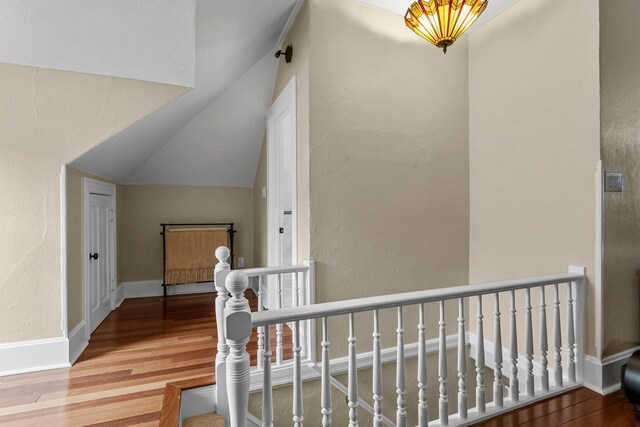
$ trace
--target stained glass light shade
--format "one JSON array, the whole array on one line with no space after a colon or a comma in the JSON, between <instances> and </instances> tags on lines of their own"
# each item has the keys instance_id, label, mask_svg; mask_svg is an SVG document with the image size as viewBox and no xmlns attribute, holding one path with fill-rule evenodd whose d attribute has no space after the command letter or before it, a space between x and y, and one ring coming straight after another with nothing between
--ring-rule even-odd
<instances>
[{"instance_id":1,"label":"stained glass light shade","mask_svg":"<svg viewBox=\"0 0 640 427\"><path fill-rule=\"evenodd\" d=\"M417 34L439 48L443 49L445 54L449 47L474 23L485 10L488 4L488 0L417 0L408 8L405 18L405 24Z\"/></svg>"}]
</instances>

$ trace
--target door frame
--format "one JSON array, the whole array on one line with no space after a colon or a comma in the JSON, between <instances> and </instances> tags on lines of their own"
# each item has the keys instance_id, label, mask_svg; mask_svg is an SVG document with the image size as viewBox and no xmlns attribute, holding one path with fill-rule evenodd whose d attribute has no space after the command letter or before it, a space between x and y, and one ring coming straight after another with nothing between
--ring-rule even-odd
<instances>
[{"instance_id":1,"label":"door frame","mask_svg":"<svg viewBox=\"0 0 640 427\"><path fill-rule=\"evenodd\" d=\"M116 232L117 228L116 203L116 186L113 184L85 177L83 179L83 248L82 253L83 259L82 263L83 267L83 298L84 308L83 312L85 325L85 336L88 341L91 335L90 314L89 287L89 260L88 256L90 220L89 205L89 198L90 194L97 194L110 196L110 201L111 219L108 232L109 237L110 255L110 262L108 268L110 275L110 308L112 312L115 308L116 282L117 263L116 254L116 246L117 242Z\"/></svg>"},{"instance_id":2,"label":"door frame","mask_svg":"<svg viewBox=\"0 0 640 427\"><path fill-rule=\"evenodd\" d=\"M276 165L275 122L283 115L291 112L293 119L291 123L291 133L293 141L291 148L292 202L292 264L298 264L298 236L297 175L297 121L296 98L296 76L295 73L267 112L267 252L268 266L278 266L279 242L278 230L280 226L278 208L280 204L280 193L278 184L279 180L278 169Z\"/></svg>"}]
</instances>

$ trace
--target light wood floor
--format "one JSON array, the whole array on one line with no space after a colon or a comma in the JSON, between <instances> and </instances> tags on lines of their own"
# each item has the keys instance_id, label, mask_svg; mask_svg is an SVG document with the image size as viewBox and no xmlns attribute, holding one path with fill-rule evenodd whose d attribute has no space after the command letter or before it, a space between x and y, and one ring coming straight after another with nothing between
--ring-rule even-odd
<instances>
[{"instance_id":1,"label":"light wood floor","mask_svg":"<svg viewBox=\"0 0 640 427\"><path fill-rule=\"evenodd\" d=\"M44 427L63 426L158 426L165 383L213 375L217 337L214 312L214 293L168 297L165 309L161 297L128 299L102 323L92 335L89 345L74 367L5 377L0 377L0 426L40 426ZM255 330L248 348L254 365L257 343ZM257 299L248 292L253 311L257 306ZM289 328L285 328L285 343L291 343ZM291 346L285 349L285 357L290 357Z\"/></svg>"}]
</instances>

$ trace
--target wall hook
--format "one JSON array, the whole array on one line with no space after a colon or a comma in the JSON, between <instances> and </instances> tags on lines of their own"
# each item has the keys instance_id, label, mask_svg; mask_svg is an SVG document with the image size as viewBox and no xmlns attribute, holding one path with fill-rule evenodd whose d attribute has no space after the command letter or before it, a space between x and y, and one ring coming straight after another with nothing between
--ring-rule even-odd
<instances>
[{"instance_id":1,"label":"wall hook","mask_svg":"<svg viewBox=\"0 0 640 427\"><path fill-rule=\"evenodd\" d=\"M284 52L285 63L290 63L292 59L293 51L292 45L288 45L283 53L282 50L278 50L275 55L276 58L280 58L280 57Z\"/></svg>"}]
</instances>

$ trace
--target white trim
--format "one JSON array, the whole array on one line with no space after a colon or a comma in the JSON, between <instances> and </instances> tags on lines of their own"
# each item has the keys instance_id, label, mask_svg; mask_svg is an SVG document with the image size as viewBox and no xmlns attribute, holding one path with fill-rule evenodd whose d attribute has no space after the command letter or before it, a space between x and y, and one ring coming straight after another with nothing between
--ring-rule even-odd
<instances>
[{"instance_id":1,"label":"white trim","mask_svg":"<svg viewBox=\"0 0 640 427\"><path fill-rule=\"evenodd\" d=\"M297 193L298 189L297 180L297 117L296 94L296 74L291 79L279 95L267 112L267 209L268 267L278 266L277 258L278 250L278 230L280 214L278 208L280 204L278 198L279 191L275 191L278 182L276 173L279 169L276 165L276 148L273 142L275 138L273 122L285 111L290 111L293 116L291 133L293 142L291 146L291 172L292 184L291 188L292 196L292 263L297 265L298 259L298 216Z\"/></svg>"},{"instance_id":2,"label":"white trim","mask_svg":"<svg viewBox=\"0 0 640 427\"><path fill-rule=\"evenodd\" d=\"M640 350L640 346L638 346L607 357L601 360L591 355L585 355L584 359L583 378L580 384L594 391L604 395L612 393L620 389L621 379L621 367L628 362L629 357L637 350ZM485 363L488 368L493 369L495 351L493 342L489 340L485 339ZM469 333L469 343L471 347L469 355L472 359L476 360L477 350L477 337L475 333ZM518 376L521 381L525 380L525 367L526 359L523 354L519 354L518 359ZM508 372L511 367L509 352L509 348L503 347L503 371ZM534 359L533 364L536 387L539 387L539 382L541 370L541 366L539 362ZM549 375L552 379L554 370L549 366Z\"/></svg>"},{"instance_id":3,"label":"white trim","mask_svg":"<svg viewBox=\"0 0 640 427\"><path fill-rule=\"evenodd\" d=\"M85 177L84 176L83 181L83 247L82 254L83 276L83 296L84 308L85 336L88 341L90 339L91 329L88 285L89 281L88 257L89 233L89 194L101 194L110 196L111 210L112 219L109 231L110 237L110 263L109 267L110 275L110 300L111 310L114 310L116 305L115 294L115 283L117 275L117 258L116 254L117 240L116 186L113 184Z\"/></svg>"},{"instance_id":4,"label":"white trim","mask_svg":"<svg viewBox=\"0 0 640 427\"><path fill-rule=\"evenodd\" d=\"M595 287L594 291L595 331L595 337L596 355L601 357L604 347L604 341L603 337L604 329L604 307L602 294L604 256L604 243L605 239L604 232L604 180L603 165L600 159L597 164L595 177L596 195L595 207L596 211L595 232L595 266L594 283Z\"/></svg>"},{"instance_id":5,"label":"white trim","mask_svg":"<svg viewBox=\"0 0 640 427\"><path fill-rule=\"evenodd\" d=\"M152 297L163 296L162 279L155 280L124 282L118 287L118 291L122 290L123 299L131 298ZM173 286L167 286L167 296L214 292L215 288L212 282L204 282L206 283L189 284Z\"/></svg>"},{"instance_id":6,"label":"white trim","mask_svg":"<svg viewBox=\"0 0 640 427\"><path fill-rule=\"evenodd\" d=\"M68 297L67 292L67 219L66 174L66 164L61 167L60 182L60 253L61 271L60 276L61 284L60 288L61 292L61 326L64 337L68 337L68 305L67 301Z\"/></svg>"},{"instance_id":7,"label":"white trim","mask_svg":"<svg viewBox=\"0 0 640 427\"><path fill-rule=\"evenodd\" d=\"M585 356L584 382L586 387L601 394L606 395L614 392L620 390L621 386L621 367L628 362L629 358L635 351L640 350L639 346L615 354L604 358L600 360L595 357L589 355Z\"/></svg>"},{"instance_id":8,"label":"white trim","mask_svg":"<svg viewBox=\"0 0 640 427\"><path fill-rule=\"evenodd\" d=\"M573 282L581 280L585 277L578 273L565 273L558 274L469 285L463 285L444 288L417 291L344 300L316 304L309 306L289 307L278 310L270 310L252 313L252 327L272 325L285 322L302 321L324 317L348 314L388 308L469 297L500 292L544 286L553 284Z\"/></svg>"},{"instance_id":9,"label":"white trim","mask_svg":"<svg viewBox=\"0 0 640 427\"><path fill-rule=\"evenodd\" d=\"M474 425L502 414L506 414L515 410L568 392L584 386L580 383L574 383L576 384L566 385L561 388L550 387L550 392L532 397L527 396L526 393L520 393L519 401L515 402L508 397L504 397L504 406L498 409L493 402L486 403L486 412L480 415L475 407L469 408L467 419L461 419L457 413L449 416L448 427ZM429 427L439 427L443 426L438 419L429 422Z\"/></svg>"},{"instance_id":10,"label":"white trim","mask_svg":"<svg viewBox=\"0 0 640 427\"><path fill-rule=\"evenodd\" d=\"M89 342L86 338L86 331L85 333L86 325L84 320L69 333L69 362L72 366L76 362L79 357L86 348Z\"/></svg>"},{"instance_id":11,"label":"white trim","mask_svg":"<svg viewBox=\"0 0 640 427\"><path fill-rule=\"evenodd\" d=\"M217 412L217 399L212 399L212 396L216 396L217 388L215 384L212 385L182 390L180 398L180 422L181 422L190 417L197 416L209 413L213 413Z\"/></svg>"},{"instance_id":12,"label":"white trim","mask_svg":"<svg viewBox=\"0 0 640 427\"><path fill-rule=\"evenodd\" d=\"M0 360L2 360L2 364L0 368L0 376L4 376L37 371L69 367L69 343L66 337L53 338L2 344L0 346Z\"/></svg>"},{"instance_id":13,"label":"white trim","mask_svg":"<svg viewBox=\"0 0 640 427\"><path fill-rule=\"evenodd\" d=\"M484 339L485 357L485 366L493 371L495 364L495 346L492 340ZM519 353L517 362L518 374L518 378L521 384L524 384L526 380L526 372L525 368L527 360L525 355ZM477 335L470 332L468 342L470 346L469 357L476 361L478 351L477 346ZM506 347L502 347L503 363L502 368L504 373L510 372L511 368L510 349ZM542 365L536 360L531 361L533 365L534 383L537 390L540 386L540 380L542 369ZM548 368L550 379L555 371L551 365Z\"/></svg>"},{"instance_id":14,"label":"white trim","mask_svg":"<svg viewBox=\"0 0 640 427\"><path fill-rule=\"evenodd\" d=\"M285 39L296 20L300 10L305 0L297 0L296 4L295 4L291 13L280 35L276 44L276 49L281 49Z\"/></svg>"},{"instance_id":15,"label":"white trim","mask_svg":"<svg viewBox=\"0 0 640 427\"><path fill-rule=\"evenodd\" d=\"M125 298L124 293L124 289L125 289L122 283L117 286L116 291L116 308L120 307Z\"/></svg>"},{"instance_id":16,"label":"white trim","mask_svg":"<svg viewBox=\"0 0 640 427\"><path fill-rule=\"evenodd\" d=\"M281 386L291 384L293 380L293 364L290 360L280 365L272 365L272 371L271 375L273 387ZM319 365L312 363L302 364L302 381L316 380L321 378L321 371L318 369ZM330 363L330 371L332 376L343 374L348 372L348 357L333 358ZM263 370L256 367L252 367L250 375L250 392L254 392L262 390ZM373 353L369 352L356 354L356 365L359 370L371 368L373 364ZM381 350L381 362L383 365L397 362L397 358L396 347L390 347ZM418 357L418 343L405 344L405 359L408 360ZM426 341L426 354L436 354L439 350L439 341L437 337ZM457 348L458 335L456 334L446 336L446 346L447 350Z\"/></svg>"}]
</instances>

